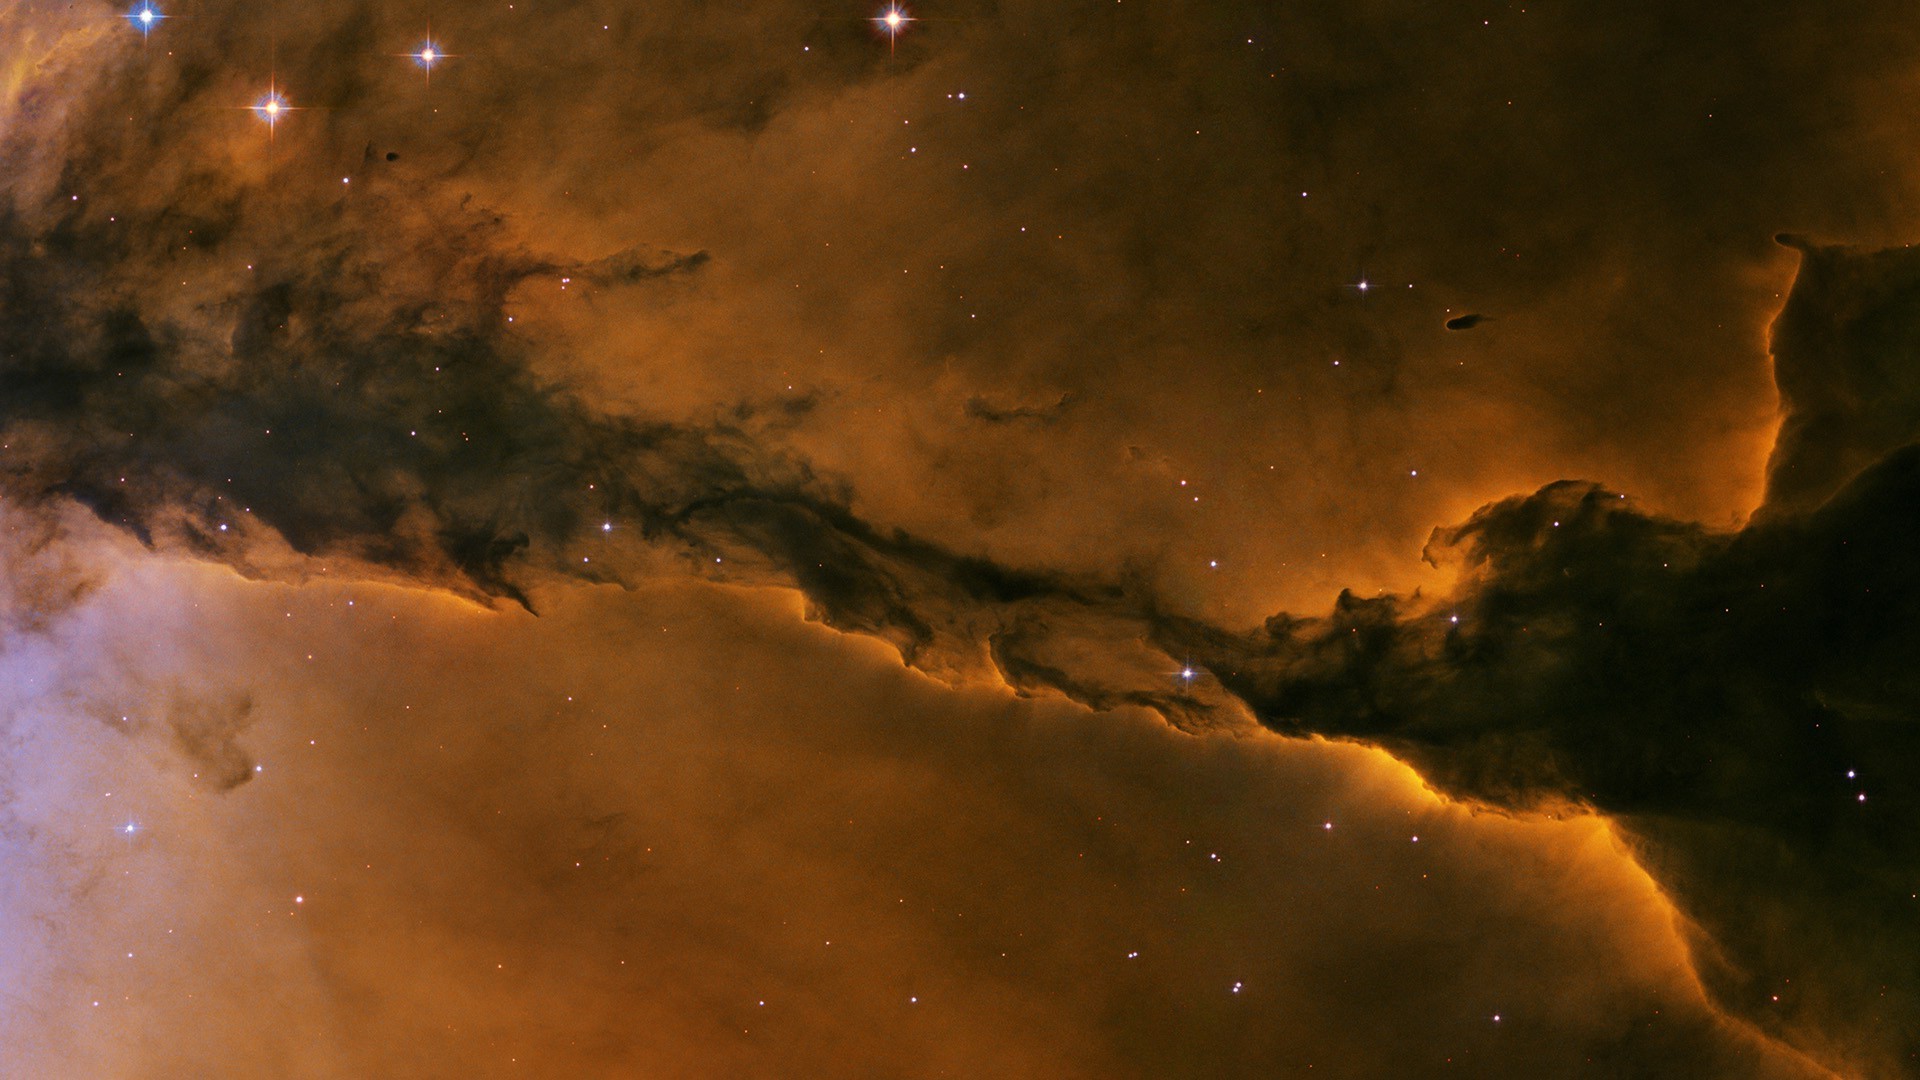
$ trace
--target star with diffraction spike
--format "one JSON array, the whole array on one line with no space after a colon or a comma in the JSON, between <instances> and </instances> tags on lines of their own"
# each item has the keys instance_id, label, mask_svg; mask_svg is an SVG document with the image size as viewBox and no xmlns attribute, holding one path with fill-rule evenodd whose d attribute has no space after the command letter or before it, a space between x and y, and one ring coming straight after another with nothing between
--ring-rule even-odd
<instances>
[{"instance_id":1,"label":"star with diffraction spike","mask_svg":"<svg viewBox=\"0 0 1920 1080\"><path fill-rule=\"evenodd\" d=\"M268 93L251 107L268 125L270 140L279 121L294 108L279 90L276 81L271 81Z\"/></svg>"},{"instance_id":2,"label":"star with diffraction spike","mask_svg":"<svg viewBox=\"0 0 1920 1080\"><path fill-rule=\"evenodd\" d=\"M147 0L143 0L125 15L129 22L142 33L143 42L158 25L166 17L155 4Z\"/></svg>"},{"instance_id":3,"label":"star with diffraction spike","mask_svg":"<svg viewBox=\"0 0 1920 1080\"><path fill-rule=\"evenodd\" d=\"M414 51L398 55L406 57L425 70L429 84L435 64L447 59L456 58L457 54L448 53L434 38L429 24L426 36Z\"/></svg>"},{"instance_id":4,"label":"star with diffraction spike","mask_svg":"<svg viewBox=\"0 0 1920 1080\"><path fill-rule=\"evenodd\" d=\"M910 16L897 4L890 4L874 21L877 27L888 36L890 55L893 50L898 37L914 19Z\"/></svg>"}]
</instances>

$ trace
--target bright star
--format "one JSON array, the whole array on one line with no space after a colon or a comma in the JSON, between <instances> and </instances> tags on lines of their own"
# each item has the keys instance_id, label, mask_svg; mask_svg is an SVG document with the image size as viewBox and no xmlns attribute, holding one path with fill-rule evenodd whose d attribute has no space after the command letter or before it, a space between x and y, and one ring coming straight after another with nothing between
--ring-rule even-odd
<instances>
[{"instance_id":1,"label":"bright star","mask_svg":"<svg viewBox=\"0 0 1920 1080\"><path fill-rule=\"evenodd\" d=\"M248 107L267 123L270 143L277 129L277 122L291 112L296 110L279 91L276 79L270 83L268 92L253 105Z\"/></svg>"},{"instance_id":2,"label":"bright star","mask_svg":"<svg viewBox=\"0 0 1920 1080\"><path fill-rule=\"evenodd\" d=\"M429 84L435 64L448 59L456 58L456 54L447 53L443 47L432 38L429 24L428 35L413 52L395 55L404 56L426 71Z\"/></svg>"},{"instance_id":3,"label":"bright star","mask_svg":"<svg viewBox=\"0 0 1920 1080\"><path fill-rule=\"evenodd\" d=\"M898 35L906 29L908 24L914 21L897 3L887 7L883 13L874 20L877 26L887 35L891 52Z\"/></svg>"},{"instance_id":4,"label":"bright star","mask_svg":"<svg viewBox=\"0 0 1920 1080\"><path fill-rule=\"evenodd\" d=\"M144 39L157 25L165 17L156 6L149 2L144 2L129 10L126 16L131 24L141 31Z\"/></svg>"}]
</instances>

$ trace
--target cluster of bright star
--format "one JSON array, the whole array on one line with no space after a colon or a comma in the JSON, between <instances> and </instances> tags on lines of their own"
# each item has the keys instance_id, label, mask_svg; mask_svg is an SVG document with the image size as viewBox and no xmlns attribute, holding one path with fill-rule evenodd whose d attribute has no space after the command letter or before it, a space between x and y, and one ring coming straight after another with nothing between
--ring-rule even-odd
<instances>
[{"instance_id":1,"label":"cluster of bright star","mask_svg":"<svg viewBox=\"0 0 1920 1080\"><path fill-rule=\"evenodd\" d=\"M268 125L270 135L279 121L296 109L279 87L276 79L271 81L267 93L251 105L242 107L252 111ZM153 0L141 0L124 15L130 25L140 32L144 41L168 17ZM429 79L434 65L443 60L455 58L455 54L448 53L433 40L430 34L415 51L400 55L412 60L427 71Z\"/></svg>"},{"instance_id":2,"label":"cluster of bright star","mask_svg":"<svg viewBox=\"0 0 1920 1080\"><path fill-rule=\"evenodd\" d=\"M249 108L262 118L268 125L270 135L281 118L295 108L275 85L270 85L268 93ZM890 4L873 19L874 25L888 37L890 52L898 37L914 20L899 3ZM151 0L140 0L125 16L129 23L142 34L144 41L168 16ZM447 59L456 58L456 54L448 53L433 39L429 27L429 35L414 51L398 55L408 58L425 70L429 81L435 64Z\"/></svg>"}]
</instances>

